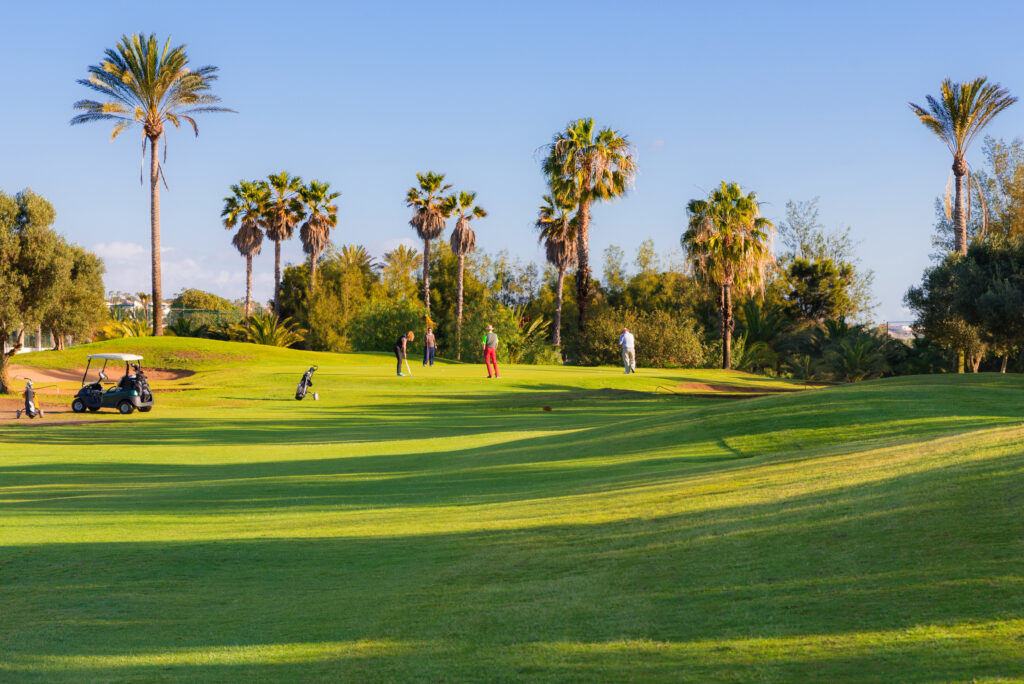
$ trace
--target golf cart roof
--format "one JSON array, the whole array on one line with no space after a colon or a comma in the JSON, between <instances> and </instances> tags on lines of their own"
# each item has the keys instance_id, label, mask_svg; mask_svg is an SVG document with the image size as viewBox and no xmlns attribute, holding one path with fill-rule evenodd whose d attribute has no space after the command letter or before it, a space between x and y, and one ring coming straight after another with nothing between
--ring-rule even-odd
<instances>
[{"instance_id":1,"label":"golf cart roof","mask_svg":"<svg viewBox=\"0 0 1024 684\"><path fill-rule=\"evenodd\" d=\"M111 360L128 362L141 360L143 357L139 355L133 354L107 353L102 353L98 354L92 354L87 356L88 359L92 359Z\"/></svg>"}]
</instances>

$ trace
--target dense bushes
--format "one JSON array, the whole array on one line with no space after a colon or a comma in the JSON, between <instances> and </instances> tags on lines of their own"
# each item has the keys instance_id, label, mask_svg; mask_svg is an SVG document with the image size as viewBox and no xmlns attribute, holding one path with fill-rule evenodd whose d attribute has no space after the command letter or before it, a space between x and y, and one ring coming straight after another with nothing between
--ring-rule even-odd
<instances>
[{"instance_id":1,"label":"dense bushes","mask_svg":"<svg viewBox=\"0 0 1024 684\"><path fill-rule=\"evenodd\" d=\"M349 332L349 339L355 351L387 351L393 348L398 337L410 330L416 333L418 338L416 346L422 345L422 333L425 310L423 305L416 300L402 299L397 301L387 300L378 300L366 303L352 319Z\"/></svg>"},{"instance_id":2,"label":"dense bushes","mask_svg":"<svg viewBox=\"0 0 1024 684\"><path fill-rule=\"evenodd\" d=\"M636 358L638 366L655 367L699 367L705 363L707 351L692 318L662 310L642 311L605 308L595 312L588 323L588 332L584 346L576 347L580 363L585 365L614 364L621 363L621 352L618 341L623 327L627 327L634 334L636 341Z\"/></svg>"},{"instance_id":3,"label":"dense bushes","mask_svg":"<svg viewBox=\"0 0 1024 684\"><path fill-rule=\"evenodd\" d=\"M977 371L987 356L1000 359L1000 370L1006 371L1010 356L1024 347L1024 237L998 237L984 242L974 241L966 255L951 254L939 264L925 272L921 286L910 288L905 301L916 314L918 328L947 351L963 353L972 370Z\"/></svg>"}]
</instances>

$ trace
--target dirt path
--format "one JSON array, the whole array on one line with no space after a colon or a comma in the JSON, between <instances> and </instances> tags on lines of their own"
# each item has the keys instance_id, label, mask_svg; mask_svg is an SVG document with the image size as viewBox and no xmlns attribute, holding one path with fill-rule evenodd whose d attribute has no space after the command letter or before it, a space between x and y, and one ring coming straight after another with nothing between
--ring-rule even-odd
<instances>
[{"instance_id":1,"label":"dirt path","mask_svg":"<svg viewBox=\"0 0 1024 684\"><path fill-rule=\"evenodd\" d=\"M677 389L693 392L710 392L734 394L746 393L755 394L768 394L803 391L804 388L767 387L742 386L719 384L710 384L695 382L687 382L676 385Z\"/></svg>"},{"instance_id":2,"label":"dirt path","mask_svg":"<svg viewBox=\"0 0 1024 684\"><path fill-rule=\"evenodd\" d=\"M0 397L0 425L12 423L20 423L36 425L60 425L85 423L116 422L116 420L105 419L98 417L92 417L88 414L75 414L70 408L70 396L65 399L58 399L54 397L41 398L37 396L37 405L43 409L45 416L32 419L24 416L18 421L16 411L24 408L24 399L17 398Z\"/></svg>"}]
</instances>

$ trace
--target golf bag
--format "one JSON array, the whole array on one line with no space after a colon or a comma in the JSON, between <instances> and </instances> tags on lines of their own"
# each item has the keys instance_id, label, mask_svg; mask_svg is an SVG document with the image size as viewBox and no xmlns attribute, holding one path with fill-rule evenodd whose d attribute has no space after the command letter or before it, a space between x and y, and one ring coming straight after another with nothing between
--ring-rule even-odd
<instances>
[{"instance_id":1,"label":"golf bag","mask_svg":"<svg viewBox=\"0 0 1024 684\"><path fill-rule=\"evenodd\" d=\"M133 376L129 376L133 386L128 388L136 390L141 401L146 402L153 401L153 396L148 381L148 379L143 369L137 364L132 364L132 367L135 372Z\"/></svg>"},{"instance_id":2,"label":"golf bag","mask_svg":"<svg viewBox=\"0 0 1024 684\"><path fill-rule=\"evenodd\" d=\"M315 365L309 368L303 375L297 387L295 395L295 400L301 400L306 397L309 387L313 385L312 380L313 373L319 368ZM318 399L318 395L314 393L314 399Z\"/></svg>"},{"instance_id":3,"label":"golf bag","mask_svg":"<svg viewBox=\"0 0 1024 684\"><path fill-rule=\"evenodd\" d=\"M16 411L18 419L23 414L32 419L43 416L43 411L36 406L35 399L35 393L31 381L27 381L24 393L24 409Z\"/></svg>"}]
</instances>

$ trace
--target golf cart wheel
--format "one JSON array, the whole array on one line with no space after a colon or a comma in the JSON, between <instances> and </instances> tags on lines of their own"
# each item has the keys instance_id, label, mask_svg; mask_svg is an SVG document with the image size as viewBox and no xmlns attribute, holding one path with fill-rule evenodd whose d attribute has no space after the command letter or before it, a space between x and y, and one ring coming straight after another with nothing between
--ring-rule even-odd
<instances>
[{"instance_id":1,"label":"golf cart wheel","mask_svg":"<svg viewBox=\"0 0 1024 684\"><path fill-rule=\"evenodd\" d=\"M152 406L148 406L146 407L139 407L138 411L143 412L149 412L152 410Z\"/></svg>"},{"instance_id":2,"label":"golf cart wheel","mask_svg":"<svg viewBox=\"0 0 1024 684\"><path fill-rule=\"evenodd\" d=\"M127 400L122 400L117 406L119 412L123 415L128 415L132 413L135 408L131 402Z\"/></svg>"},{"instance_id":3,"label":"golf cart wheel","mask_svg":"<svg viewBox=\"0 0 1024 684\"><path fill-rule=\"evenodd\" d=\"M83 400L79 398L73 400L71 407L74 413L82 413L86 411L86 406Z\"/></svg>"}]
</instances>

